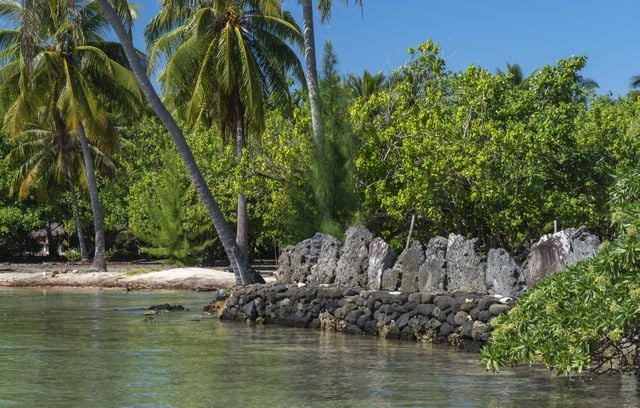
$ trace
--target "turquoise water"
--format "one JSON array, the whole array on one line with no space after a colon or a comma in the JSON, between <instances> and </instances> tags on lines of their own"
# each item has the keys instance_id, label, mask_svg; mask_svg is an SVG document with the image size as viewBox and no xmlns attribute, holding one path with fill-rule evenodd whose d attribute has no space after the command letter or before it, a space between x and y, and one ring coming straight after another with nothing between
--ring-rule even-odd
<instances>
[{"instance_id":1,"label":"turquoise water","mask_svg":"<svg viewBox=\"0 0 640 408\"><path fill-rule=\"evenodd\" d=\"M265 328L218 322L200 313L201 306L209 301L210 294L183 292L160 293L99 291L81 293L50 290L0 290L0 407L255 407L358 406L501 407L608 407L637 406L639 386L634 376L603 377L588 383L553 377L541 369L519 368L496 375L485 372L476 354L460 353L429 345L270 326ZM144 322L143 309L157 303L179 303L191 310L158 315L153 323Z\"/></svg>"}]
</instances>

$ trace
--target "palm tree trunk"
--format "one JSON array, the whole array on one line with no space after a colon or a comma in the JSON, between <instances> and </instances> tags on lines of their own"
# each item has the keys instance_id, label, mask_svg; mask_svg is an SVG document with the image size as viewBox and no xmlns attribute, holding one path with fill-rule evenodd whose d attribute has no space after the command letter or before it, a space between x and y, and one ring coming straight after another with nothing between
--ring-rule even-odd
<instances>
[{"instance_id":1,"label":"palm tree trunk","mask_svg":"<svg viewBox=\"0 0 640 408\"><path fill-rule=\"evenodd\" d=\"M87 261L89 258L84 233L82 228L77 199L74 182L69 175L69 181L72 209L76 227L78 237L81 261Z\"/></svg>"},{"instance_id":2,"label":"palm tree trunk","mask_svg":"<svg viewBox=\"0 0 640 408\"><path fill-rule=\"evenodd\" d=\"M248 228L247 199L244 193L242 191L238 194L237 203L237 218L236 241L240 249L248 255ZM236 126L236 152L238 165L242 165L243 150L246 146L246 139L243 116L239 97L236 95L234 103ZM241 176L243 183L246 176L244 169L241 169Z\"/></svg>"},{"instance_id":3,"label":"palm tree trunk","mask_svg":"<svg viewBox=\"0 0 640 408\"><path fill-rule=\"evenodd\" d=\"M324 130L322 120L322 113L319 89L316 59L315 42L312 0L302 0L303 12L303 28L304 50L309 98L311 111L313 138L318 145L323 138Z\"/></svg>"},{"instance_id":4,"label":"palm tree trunk","mask_svg":"<svg viewBox=\"0 0 640 408\"><path fill-rule=\"evenodd\" d=\"M236 275L236 281L243 284L264 283L262 277L250 268L246 252L240 249L230 228L198 167L182 131L160 99L147 76L129 35L123 24L117 16L109 0L97 0L124 49L131 67L146 98L171 135L185 165L196 190L200 196L219 236L230 262L231 267Z\"/></svg>"},{"instance_id":5,"label":"palm tree trunk","mask_svg":"<svg viewBox=\"0 0 640 408\"><path fill-rule=\"evenodd\" d=\"M82 122L78 121L78 134L81 144L85 168L91 202L94 221L95 237L95 246L94 257L91 268L100 271L107 271L107 266L105 250L105 237L104 222L101 203L100 204L92 157Z\"/></svg>"}]
</instances>

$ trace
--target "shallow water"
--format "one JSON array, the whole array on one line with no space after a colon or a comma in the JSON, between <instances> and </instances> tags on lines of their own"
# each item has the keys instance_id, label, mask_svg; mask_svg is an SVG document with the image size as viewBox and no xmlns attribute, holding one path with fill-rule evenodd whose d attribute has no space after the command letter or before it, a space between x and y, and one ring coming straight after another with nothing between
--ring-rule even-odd
<instances>
[{"instance_id":1,"label":"shallow water","mask_svg":"<svg viewBox=\"0 0 640 408\"><path fill-rule=\"evenodd\" d=\"M341 406L528 407L635 407L640 403L638 382L634 376L600 378L588 383L557 378L540 369L521 368L496 375L484 371L476 354L460 353L429 345L276 327L258 328L231 323L222 323L202 315L199 311L212 295L192 292L139 293L106 291L82 292L22 289L0 291L0 407L160 407ZM191 310L158 315L155 323L144 323L143 309L157 303L180 303Z\"/></svg>"}]
</instances>

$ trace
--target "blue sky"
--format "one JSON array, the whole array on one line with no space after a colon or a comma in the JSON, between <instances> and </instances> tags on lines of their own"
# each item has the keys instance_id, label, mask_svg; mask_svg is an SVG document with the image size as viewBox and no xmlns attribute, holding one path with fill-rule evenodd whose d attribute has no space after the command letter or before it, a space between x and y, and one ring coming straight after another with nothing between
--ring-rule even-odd
<instances>
[{"instance_id":1,"label":"blue sky","mask_svg":"<svg viewBox=\"0 0 640 408\"><path fill-rule=\"evenodd\" d=\"M332 40L340 62L340 71L361 73L365 68L371 71L390 71L407 61L407 49L431 38L441 45L443 56L451 70L462 70L472 63L493 71L510 63L519 63L527 75L536 68L573 55L586 55L589 59L583 75L598 81L601 93L612 92L615 97L627 93L629 77L640 73L640 3L636 0L546 0L530 1L504 0L365 0L363 9L334 0L335 4L331 21L327 24L316 23L317 45L320 50L327 39ZM143 47L142 33L144 25L159 8L156 0L139 0L141 14L136 30L137 46ZM301 23L301 12L297 0L284 0L284 6Z\"/></svg>"}]
</instances>

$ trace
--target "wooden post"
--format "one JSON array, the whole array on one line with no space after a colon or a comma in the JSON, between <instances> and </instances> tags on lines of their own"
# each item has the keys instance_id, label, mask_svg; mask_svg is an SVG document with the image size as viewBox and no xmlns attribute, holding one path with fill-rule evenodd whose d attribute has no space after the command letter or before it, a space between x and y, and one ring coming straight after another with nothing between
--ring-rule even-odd
<instances>
[{"instance_id":1,"label":"wooden post","mask_svg":"<svg viewBox=\"0 0 640 408\"><path fill-rule=\"evenodd\" d=\"M405 250L409 248L414 227L415 221L415 214L412 214L409 232L407 238L407 240Z\"/></svg>"}]
</instances>

